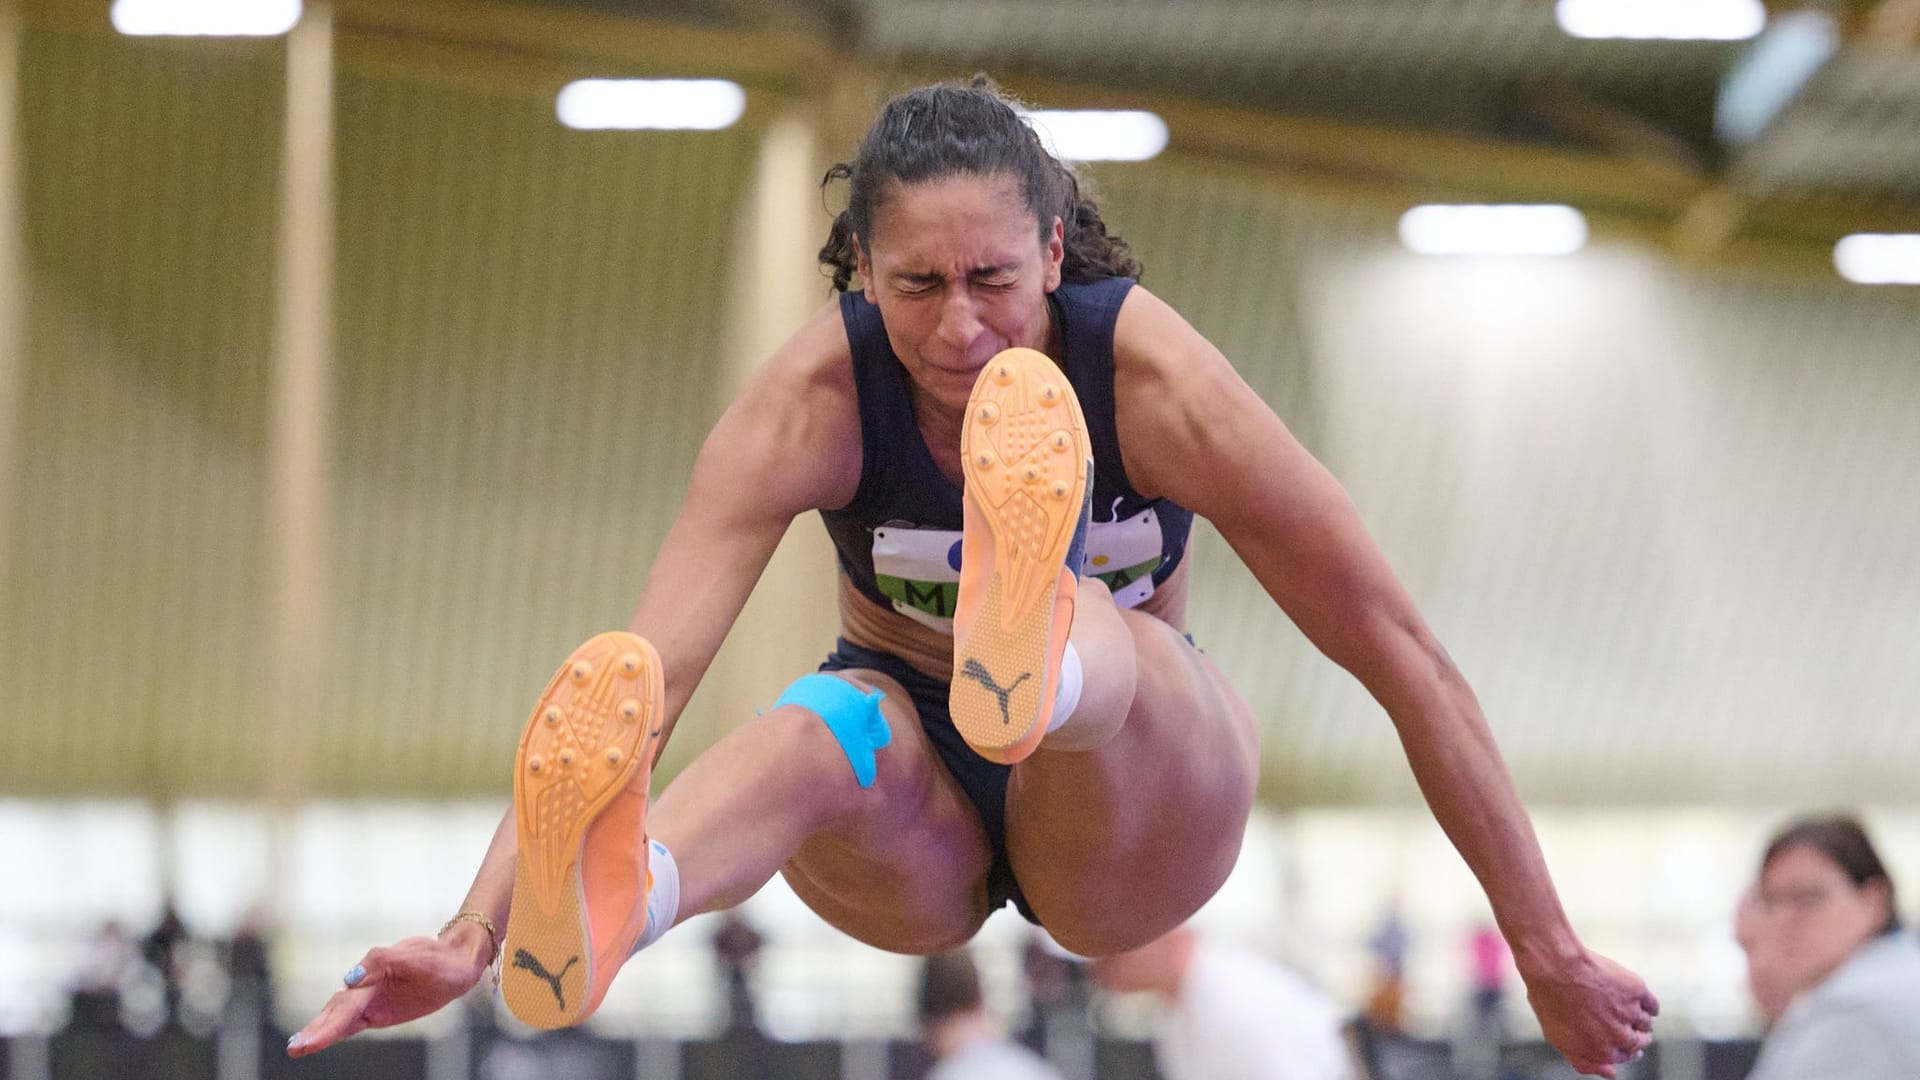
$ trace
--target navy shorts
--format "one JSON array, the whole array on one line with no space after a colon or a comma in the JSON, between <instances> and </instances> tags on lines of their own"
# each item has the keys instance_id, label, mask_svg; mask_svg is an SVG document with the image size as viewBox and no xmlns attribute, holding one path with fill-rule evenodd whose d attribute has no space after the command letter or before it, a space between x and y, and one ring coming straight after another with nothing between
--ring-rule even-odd
<instances>
[{"instance_id":1,"label":"navy shorts","mask_svg":"<svg viewBox=\"0 0 1920 1080\"><path fill-rule=\"evenodd\" d=\"M965 742L952 721L949 709L949 683L923 674L898 657L848 642L843 637L818 669L825 672L859 669L874 670L899 682L913 702L926 736L947 770L976 809L988 839L991 857L987 880L989 910L997 910L1010 901L1027 921L1039 924L1013 873L1006 848L1006 793L1011 767L993 762L978 755Z\"/></svg>"}]
</instances>

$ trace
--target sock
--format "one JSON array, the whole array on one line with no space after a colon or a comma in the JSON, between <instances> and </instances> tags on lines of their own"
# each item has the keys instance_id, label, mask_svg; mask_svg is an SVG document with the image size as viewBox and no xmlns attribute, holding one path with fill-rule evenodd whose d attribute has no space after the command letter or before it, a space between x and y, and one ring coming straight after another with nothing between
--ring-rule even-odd
<instances>
[{"instance_id":1,"label":"sock","mask_svg":"<svg viewBox=\"0 0 1920 1080\"><path fill-rule=\"evenodd\" d=\"M678 915L680 880L676 862L667 848L659 840L649 840L649 869L651 884L646 906L648 921L634 948L635 953L657 941L674 925Z\"/></svg>"},{"instance_id":2,"label":"sock","mask_svg":"<svg viewBox=\"0 0 1920 1080\"><path fill-rule=\"evenodd\" d=\"M1069 720L1080 699L1083 683L1083 670L1081 661L1073 644L1070 642L1066 645L1062 660L1053 711L1047 730L1052 733Z\"/></svg>"}]
</instances>

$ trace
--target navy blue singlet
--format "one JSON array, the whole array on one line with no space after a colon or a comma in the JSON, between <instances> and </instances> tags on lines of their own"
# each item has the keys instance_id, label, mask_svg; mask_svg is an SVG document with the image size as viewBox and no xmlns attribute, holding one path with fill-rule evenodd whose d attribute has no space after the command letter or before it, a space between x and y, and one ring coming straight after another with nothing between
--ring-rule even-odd
<instances>
[{"instance_id":1,"label":"navy blue singlet","mask_svg":"<svg viewBox=\"0 0 1920 1080\"><path fill-rule=\"evenodd\" d=\"M949 635L959 576L962 489L938 470L915 419L909 394L909 377L891 349L879 312L860 292L846 292L840 306L851 346L862 430L863 467L855 498L844 508L820 512L837 550L839 565L864 596ZM1133 279L1115 278L1061 286L1048 298L1065 346L1062 367L1082 404L1095 459L1087 571L1106 581L1121 607L1137 606L1173 573L1184 555L1193 513L1166 499L1145 499L1126 482L1114 417L1113 346L1115 320ZM988 902L993 910L1010 901L1030 921L1038 922L1013 873L1006 849L1005 795L1010 768L981 758L967 746L949 717L946 681L929 677L895 656L841 640L821 670L865 669L881 672L899 682L910 696L932 747L977 811L989 843Z\"/></svg>"},{"instance_id":2,"label":"navy blue singlet","mask_svg":"<svg viewBox=\"0 0 1920 1080\"><path fill-rule=\"evenodd\" d=\"M909 394L909 376L892 351L878 309L855 290L841 296L841 310L851 347L862 429L863 465L857 492L847 507L821 512L843 570L860 592L875 602L948 634L958 590L962 489L938 470L916 422ZM1082 405L1095 458L1087 572L1107 582L1119 607L1136 607L1173 573L1183 557L1191 530L1192 512L1168 500L1143 498L1126 480L1114 417L1113 332L1121 303L1134 282L1131 278L1112 278L1083 283L1062 283L1049 299L1064 345L1061 365Z\"/></svg>"}]
</instances>

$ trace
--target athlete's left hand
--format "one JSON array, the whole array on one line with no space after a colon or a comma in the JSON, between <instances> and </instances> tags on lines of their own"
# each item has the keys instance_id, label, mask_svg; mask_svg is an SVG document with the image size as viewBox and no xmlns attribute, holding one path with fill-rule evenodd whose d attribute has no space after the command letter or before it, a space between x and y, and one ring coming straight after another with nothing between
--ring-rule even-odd
<instances>
[{"instance_id":1,"label":"athlete's left hand","mask_svg":"<svg viewBox=\"0 0 1920 1080\"><path fill-rule=\"evenodd\" d=\"M1576 960L1551 972L1522 972L1528 986L1528 999L1538 1017L1544 1036L1580 1073L1614 1078L1616 1066L1638 1058L1652 1040L1653 1017L1659 1012L1658 1001L1636 974L1600 955L1585 950Z\"/></svg>"}]
</instances>

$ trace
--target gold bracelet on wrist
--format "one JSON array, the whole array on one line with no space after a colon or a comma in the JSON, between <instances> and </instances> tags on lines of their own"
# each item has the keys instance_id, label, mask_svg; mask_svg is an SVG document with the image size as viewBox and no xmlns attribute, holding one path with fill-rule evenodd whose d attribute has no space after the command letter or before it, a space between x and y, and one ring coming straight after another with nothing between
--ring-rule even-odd
<instances>
[{"instance_id":1,"label":"gold bracelet on wrist","mask_svg":"<svg viewBox=\"0 0 1920 1080\"><path fill-rule=\"evenodd\" d=\"M497 962L500 954L501 946L499 933L494 923L482 913L464 909L451 918L441 927L436 936L443 935L457 924L464 922L476 923L487 933L490 944L490 954L487 966L492 970L494 986L499 987L500 974Z\"/></svg>"}]
</instances>

